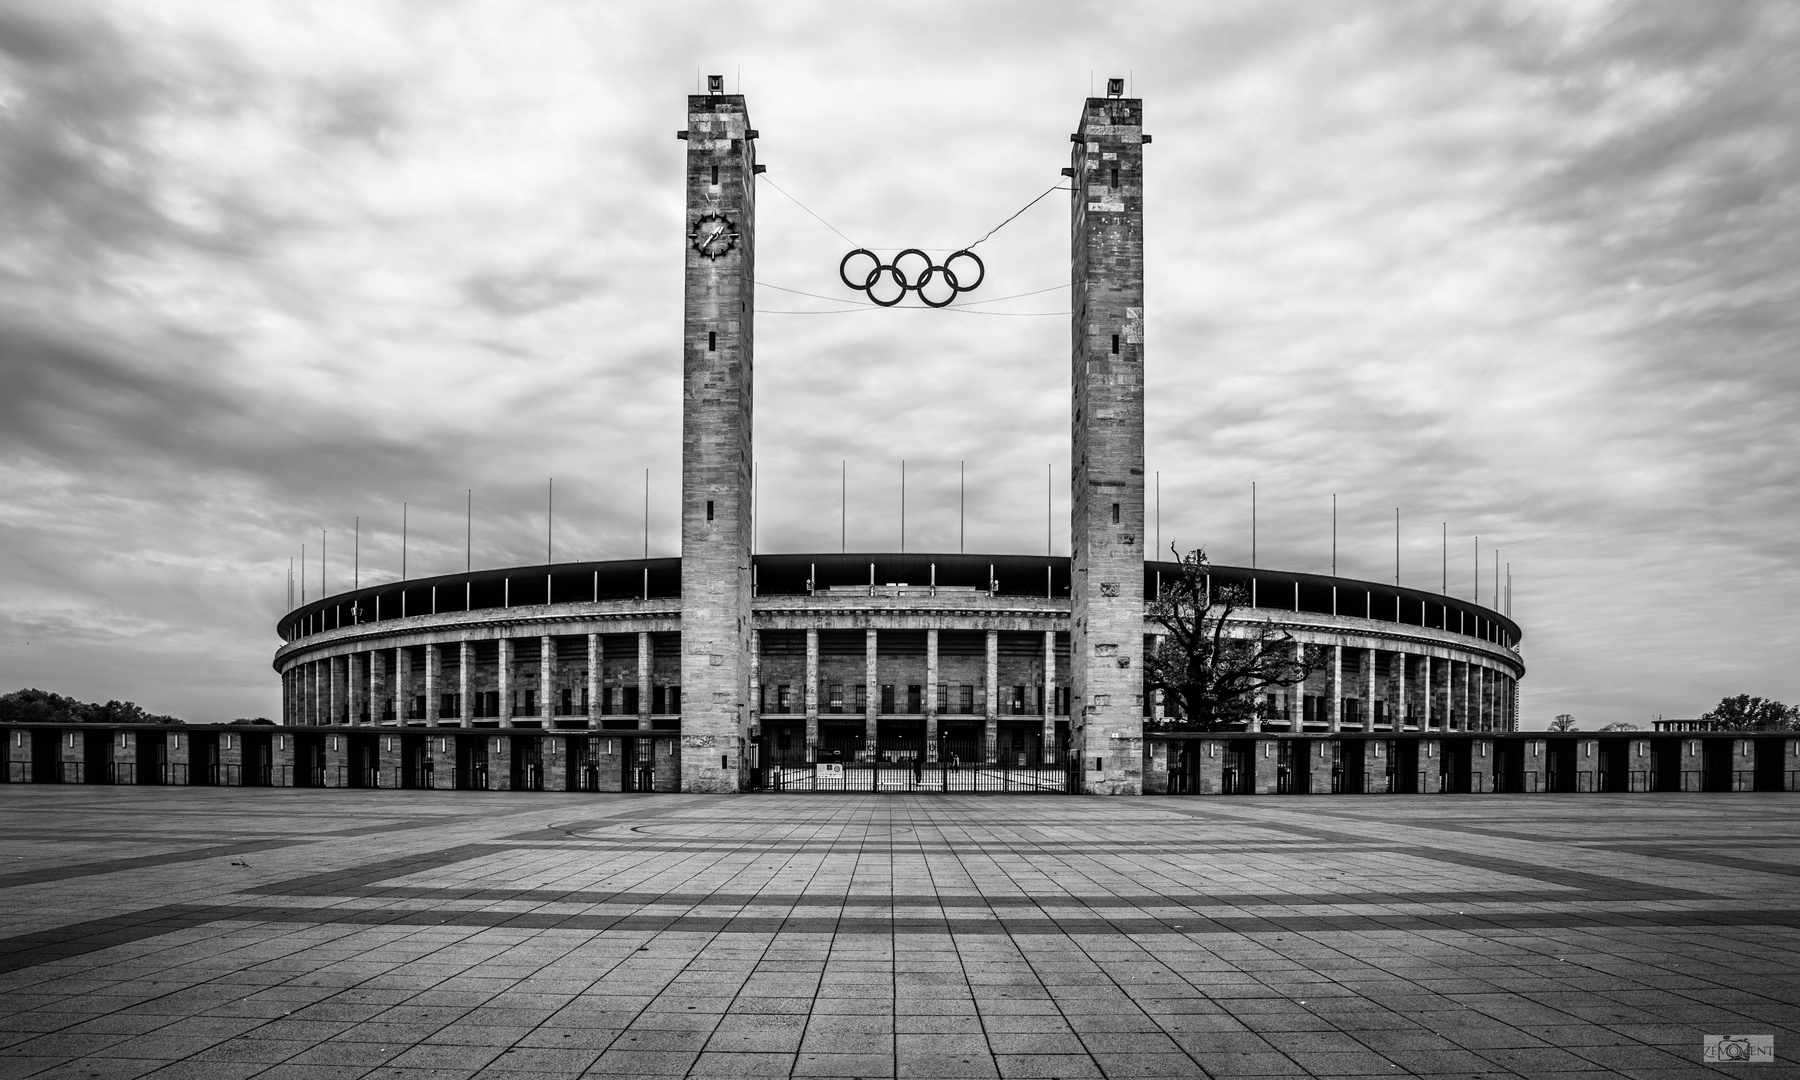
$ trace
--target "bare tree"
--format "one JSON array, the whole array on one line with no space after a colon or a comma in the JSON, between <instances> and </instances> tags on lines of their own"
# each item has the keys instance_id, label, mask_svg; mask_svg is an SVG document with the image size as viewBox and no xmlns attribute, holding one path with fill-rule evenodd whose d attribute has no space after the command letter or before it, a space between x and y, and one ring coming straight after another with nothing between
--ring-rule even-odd
<instances>
[{"instance_id":1,"label":"bare tree","mask_svg":"<svg viewBox=\"0 0 1800 1080\"><path fill-rule=\"evenodd\" d=\"M1268 711L1262 695L1271 688L1296 685L1321 666L1320 651L1315 645L1299 649L1294 638L1267 618L1233 618L1240 609L1248 606L1248 591L1240 585L1213 582L1209 560L1202 548L1183 554L1171 545L1182 566L1175 581L1163 580L1161 593L1149 606L1151 617L1167 631L1159 644L1147 657L1146 682L1148 689L1164 691L1167 730L1215 731L1241 729Z\"/></svg>"},{"instance_id":2,"label":"bare tree","mask_svg":"<svg viewBox=\"0 0 1800 1080\"><path fill-rule=\"evenodd\" d=\"M1550 724L1549 730L1553 732L1565 732L1577 730L1577 726L1572 714L1558 714Z\"/></svg>"}]
</instances>

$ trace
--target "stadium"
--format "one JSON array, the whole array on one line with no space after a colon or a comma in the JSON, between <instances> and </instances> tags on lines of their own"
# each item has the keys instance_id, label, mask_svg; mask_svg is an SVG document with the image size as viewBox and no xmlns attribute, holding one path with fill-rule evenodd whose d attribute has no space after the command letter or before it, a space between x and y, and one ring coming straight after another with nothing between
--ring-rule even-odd
<instances>
[{"instance_id":1,"label":"stadium","mask_svg":"<svg viewBox=\"0 0 1800 1080\"><path fill-rule=\"evenodd\" d=\"M314 768L372 784L399 775L407 786L541 786L554 770L559 784L605 790L727 791L817 777L817 764L863 767L930 765L972 782L992 765L1013 785L1121 793L1201 783L1202 756L1144 734L1164 718L1162 704L1143 685L1144 658L1159 631L1146 607L1180 566L1145 558L1143 257L1144 135L1141 102L1113 89L1085 102L1071 149L1073 384L1071 557L910 553L752 554L748 540L757 136L743 96L715 92L688 98L686 189L682 557L517 567L382 584L321 598L280 619L283 725L345 732L324 744ZM1306 682L1270 696L1257 730L1290 735L1498 733L1516 729L1520 628L1503 613L1442 595L1346 578L1215 566L1219 583L1241 585L1253 602L1235 616L1244 627L1266 619L1324 660Z\"/></svg>"}]
</instances>

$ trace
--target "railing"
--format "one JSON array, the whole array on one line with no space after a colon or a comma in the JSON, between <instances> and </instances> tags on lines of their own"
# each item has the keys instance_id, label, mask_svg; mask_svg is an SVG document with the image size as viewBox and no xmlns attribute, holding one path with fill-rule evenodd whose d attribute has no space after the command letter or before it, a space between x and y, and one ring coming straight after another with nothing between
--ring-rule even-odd
<instances>
[{"instance_id":1,"label":"railing","mask_svg":"<svg viewBox=\"0 0 1800 1080\"><path fill-rule=\"evenodd\" d=\"M1074 789L1070 771L1065 765L1017 766L1002 764L951 765L946 763L906 764L823 763L809 766L770 766L762 769L762 789L773 792L872 792L1066 793Z\"/></svg>"}]
</instances>

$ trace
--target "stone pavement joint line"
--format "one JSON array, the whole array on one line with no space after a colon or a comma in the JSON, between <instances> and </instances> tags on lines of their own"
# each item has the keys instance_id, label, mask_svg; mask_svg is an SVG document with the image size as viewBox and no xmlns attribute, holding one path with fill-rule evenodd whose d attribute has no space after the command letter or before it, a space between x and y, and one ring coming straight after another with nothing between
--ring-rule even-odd
<instances>
[{"instance_id":1,"label":"stone pavement joint line","mask_svg":"<svg viewBox=\"0 0 1800 1080\"><path fill-rule=\"evenodd\" d=\"M0 853L0 1077L183 1078L881 1077L1376 1076L1641 1078L1736 1075L1700 1064L1704 1033L1773 1034L1778 1064L1757 1076L1795 1075L1800 1038L1800 807L1783 794L1211 799L929 796L681 796L279 791L50 786L0 786L7 829Z\"/></svg>"}]
</instances>

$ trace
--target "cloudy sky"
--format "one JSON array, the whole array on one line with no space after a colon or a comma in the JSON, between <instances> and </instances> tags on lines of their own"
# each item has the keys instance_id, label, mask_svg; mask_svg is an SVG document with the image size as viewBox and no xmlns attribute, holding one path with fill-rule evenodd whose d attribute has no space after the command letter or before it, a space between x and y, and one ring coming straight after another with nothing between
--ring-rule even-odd
<instances>
[{"instance_id":1,"label":"cloudy sky","mask_svg":"<svg viewBox=\"0 0 1800 1080\"><path fill-rule=\"evenodd\" d=\"M649 469L651 553L676 554L684 97L707 72L746 94L768 172L760 198L756 438L763 551L837 550L843 461L851 550L897 547L900 462L907 462L907 548L955 550L958 462L967 462L968 550L1043 551L1049 465L1059 554L1067 552L1067 202L1053 193L988 241L983 303L944 312L869 309L834 280L846 236L874 248L967 244L1058 180L1084 96L1115 74L1146 100L1149 466L1160 474L1161 539L1248 563L1253 481L1261 565L1328 571L1335 493L1340 573L1391 581L1398 507L1402 580L1436 589L1447 527L1450 591L1472 596L1491 602L1496 548L1525 631L1525 726L1568 711L1584 726L1697 714L1728 693L1800 699L1800 489L1793 418L1800 412L1800 9L1782 4L793 4L51 2L0 7L0 690L29 685L205 720L277 714L274 629L302 543L317 596L321 530L328 531L327 587L399 576L401 503L407 503L412 575L462 567L464 494L473 488L477 567L542 561L547 481L555 477L557 558L634 557L642 547L644 470Z\"/></svg>"}]
</instances>

